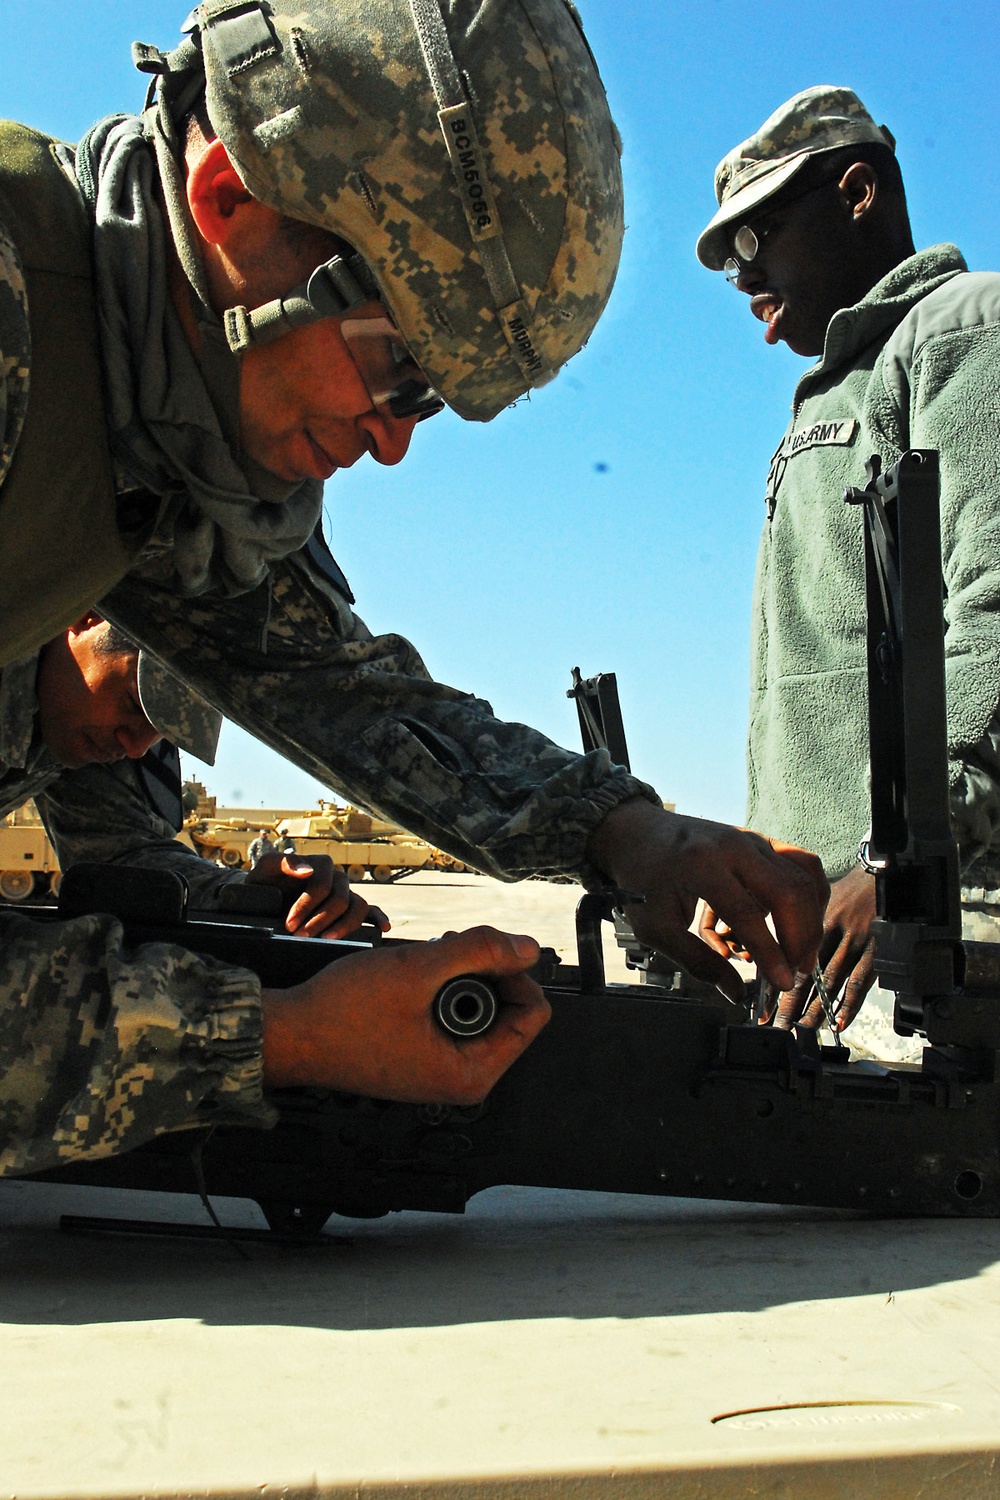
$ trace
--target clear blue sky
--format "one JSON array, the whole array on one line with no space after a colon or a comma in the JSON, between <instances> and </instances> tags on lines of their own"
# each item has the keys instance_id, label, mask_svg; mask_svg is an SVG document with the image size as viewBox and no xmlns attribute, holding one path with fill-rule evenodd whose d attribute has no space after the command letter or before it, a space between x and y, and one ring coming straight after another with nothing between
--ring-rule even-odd
<instances>
[{"instance_id":1,"label":"clear blue sky","mask_svg":"<svg viewBox=\"0 0 1000 1500\"><path fill-rule=\"evenodd\" d=\"M383 471L367 460L326 487L328 534L370 628L400 630L418 645L435 676L488 698L503 717L525 720L575 747L575 715L564 695L571 669L617 671L634 768L684 811L739 821L742 810L749 598L766 463L782 431L794 381L806 364L783 348L767 349L742 297L696 263L692 243L713 209L712 174L717 160L789 95L818 82L851 85L897 138L918 245L957 241L974 269L1000 269L1000 106L996 5L916 0L830 6L704 0L695 6L659 0L578 0L624 140L628 234L620 277L607 314L589 344L553 385L485 427L445 414L422 426L402 467ZM102 112L140 107L144 85L128 61L132 38L173 46L185 8L168 0L3 0L1 112L74 140ZM315 795L316 784L227 726L217 768L200 773L222 801L297 804Z\"/></svg>"}]
</instances>

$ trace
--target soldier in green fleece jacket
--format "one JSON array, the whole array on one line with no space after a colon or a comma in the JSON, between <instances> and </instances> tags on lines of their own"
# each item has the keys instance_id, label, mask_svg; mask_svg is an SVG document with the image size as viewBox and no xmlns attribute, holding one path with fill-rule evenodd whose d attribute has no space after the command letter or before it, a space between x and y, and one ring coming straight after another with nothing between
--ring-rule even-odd
<instances>
[{"instance_id":1,"label":"soldier in green fleece jacket","mask_svg":"<svg viewBox=\"0 0 1000 1500\"><path fill-rule=\"evenodd\" d=\"M863 543L859 512L842 504L844 486L863 484L865 461L877 452L886 467L913 446L940 452L943 569L947 595L946 643L952 814L961 849L965 936L1000 941L1000 407L1000 274L969 272L959 250L946 243L915 254L894 139L849 89L819 85L792 98L721 162L715 180L719 209L697 242L698 258L747 294L769 345L783 340L796 353L819 358L797 383L789 426L771 461L753 602L748 822L817 850L834 882L821 951L828 985L845 992L838 1025L846 1028L873 982L871 927L875 879L855 858L869 823ZM780 1002L778 1024L792 1025L809 996L805 977ZM819 1022L815 1003L805 1019Z\"/></svg>"}]
</instances>

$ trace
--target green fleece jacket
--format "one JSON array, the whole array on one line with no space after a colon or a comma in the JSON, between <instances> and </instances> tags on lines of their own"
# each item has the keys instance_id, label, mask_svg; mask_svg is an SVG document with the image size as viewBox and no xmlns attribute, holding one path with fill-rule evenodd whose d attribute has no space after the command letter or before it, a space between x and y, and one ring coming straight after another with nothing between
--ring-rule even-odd
<instances>
[{"instance_id":1,"label":"green fleece jacket","mask_svg":"<svg viewBox=\"0 0 1000 1500\"><path fill-rule=\"evenodd\" d=\"M754 591L748 772L749 824L817 851L833 877L849 870L869 821L862 512L841 501L845 486L863 484L865 461L876 453L888 467L909 447L936 449L940 454L943 569L946 587L946 659L953 812L962 846L966 886L1000 886L1000 752L1000 274L968 272L956 247L941 244L903 261L856 306L837 312L828 327L823 357L798 383L788 429L772 461Z\"/></svg>"}]
</instances>

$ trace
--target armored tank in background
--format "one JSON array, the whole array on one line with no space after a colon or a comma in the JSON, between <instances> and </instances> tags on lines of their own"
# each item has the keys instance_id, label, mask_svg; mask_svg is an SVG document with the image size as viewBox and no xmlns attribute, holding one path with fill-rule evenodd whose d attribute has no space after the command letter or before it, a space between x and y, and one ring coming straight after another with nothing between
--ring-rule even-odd
<instances>
[{"instance_id":1,"label":"armored tank in background","mask_svg":"<svg viewBox=\"0 0 1000 1500\"><path fill-rule=\"evenodd\" d=\"M326 854L356 883L368 878L383 884L426 869L459 874L472 868L394 825L353 807L321 802L318 809L261 808L255 809L220 807L201 782L187 781L183 795L185 820L177 839L200 856L232 870L251 868L251 844L262 834L276 850L291 849L302 855ZM20 902L57 893L61 877L57 857L33 801L0 819L0 896L7 901Z\"/></svg>"},{"instance_id":2,"label":"armored tank in background","mask_svg":"<svg viewBox=\"0 0 1000 1500\"><path fill-rule=\"evenodd\" d=\"M57 858L33 801L29 802L0 819L0 896L11 902L20 902L58 890L59 870Z\"/></svg>"},{"instance_id":3,"label":"armored tank in background","mask_svg":"<svg viewBox=\"0 0 1000 1500\"><path fill-rule=\"evenodd\" d=\"M356 883L368 877L378 883L387 883L425 869L456 873L467 871L467 865L389 822L354 807L322 801L316 810L221 808L200 782L188 781L184 788L186 819L179 838L200 855L232 869L250 868L250 846L263 834L276 849L290 848L302 856L325 854Z\"/></svg>"},{"instance_id":4,"label":"armored tank in background","mask_svg":"<svg viewBox=\"0 0 1000 1500\"><path fill-rule=\"evenodd\" d=\"M453 873L465 872L468 868L465 864L395 825L354 807L321 802L319 811L282 818L277 825L277 834L291 840L297 853L302 855L325 854L346 871L351 882L359 882L367 876L379 883L389 883L421 870L434 870Z\"/></svg>"},{"instance_id":5,"label":"armored tank in background","mask_svg":"<svg viewBox=\"0 0 1000 1500\"><path fill-rule=\"evenodd\" d=\"M249 869L251 864L251 845L263 834L273 845L277 840L277 821L283 817L299 815L295 809L262 809L219 808L215 797L210 795L201 782L190 780L184 783L182 798L185 820L177 839L202 857L231 869Z\"/></svg>"}]
</instances>

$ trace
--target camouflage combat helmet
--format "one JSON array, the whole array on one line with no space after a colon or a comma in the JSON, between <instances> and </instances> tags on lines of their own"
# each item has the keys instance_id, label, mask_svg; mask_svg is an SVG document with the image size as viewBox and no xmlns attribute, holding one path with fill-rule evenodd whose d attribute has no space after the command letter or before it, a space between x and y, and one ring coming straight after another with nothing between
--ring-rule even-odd
<instances>
[{"instance_id":1,"label":"camouflage combat helmet","mask_svg":"<svg viewBox=\"0 0 1000 1500\"><path fill-rule=\"evenodd\" d=\"M617 268L623 231L620 146L599 75L571 0L342 0L203 0L187 21L188 41L166 58L151 48L135 48L138 65L162 74L160 91L177 119L180 100L190 109L191 79L203 79L208 116L246 187L259 200L286 215L329 230L355 250L283 302L226 321L231 346L280 333L299 320L340 311L376 291L431 385L462 417L487 421L531 387L543 384L586 342L606 303Z\"/></svg>"}]
</instances>

